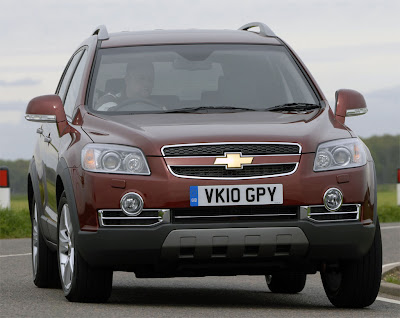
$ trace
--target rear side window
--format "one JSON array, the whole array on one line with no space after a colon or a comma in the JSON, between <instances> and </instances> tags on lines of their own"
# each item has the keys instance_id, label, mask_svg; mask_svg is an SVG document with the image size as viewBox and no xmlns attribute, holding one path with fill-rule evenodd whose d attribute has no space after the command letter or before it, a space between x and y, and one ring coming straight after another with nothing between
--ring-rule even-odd
<instances>
[{"instance_id":1,"label":"rear side window","mask_svg":"<svg viewBox=\"0 0 400 318\"><path fill-rule=\"evenodd\" d=\"M64 105L65 112L68 118L72 118L73 111L75 107L76 101L79 91L81 84L84 69L86 64L87 56L87 51L84 51L84 52L81 58L74 74L72 80L68 89L68 92L65 100Z\"/></svg>"}]
</instances>

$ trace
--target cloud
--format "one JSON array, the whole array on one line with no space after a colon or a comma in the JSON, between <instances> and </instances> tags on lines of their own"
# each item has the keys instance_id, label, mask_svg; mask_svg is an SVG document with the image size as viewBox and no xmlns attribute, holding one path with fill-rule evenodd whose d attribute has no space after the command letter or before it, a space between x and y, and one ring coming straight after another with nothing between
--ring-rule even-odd
<instances>
[{"instance_id":1,"label":"cloud","mask_svg":"<svg viewBox=\"0 0 400 318\"><path fill-rule=\"evenodd\" d=\"M37 85L41 83L41 80L34 79L28 78L21 78L23 79L19 79L12 81L0 80L0 86L6 87L15 86L32 86Z\"/></svg>"},{"instance_id":2,"label":"cloud","mask_svg":"<svg viewBox=\"0 0 400 318\"><path fill-rule=\"evenodd\" d=\"M0 115L1 113L1 112L12 111L16 111L25 112L26 106L27 108L28 101L4 101L0 100ZM0 120L1 122L1 117Z\"/></svg>"},{"instance_id":3,"label":"cloud","mask_svg":"<svg viewBox=\"0 0 400 318\"><path fill-rule=\"evenodd\" d=\"M24 118L24 112L18 111L0 111L0 124L19 124Z\"/></svg>"}]
</instances>

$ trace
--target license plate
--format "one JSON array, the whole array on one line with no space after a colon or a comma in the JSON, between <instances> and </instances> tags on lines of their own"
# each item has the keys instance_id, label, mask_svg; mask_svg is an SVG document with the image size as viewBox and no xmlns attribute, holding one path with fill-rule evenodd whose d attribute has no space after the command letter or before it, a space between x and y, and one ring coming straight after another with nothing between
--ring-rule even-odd
<instances>
[{"instance_id":1,"label":"license plate","mask_svg":"<svg viewBox=\"0 0 400 318\"><path fill-rule=\"evenodd\" d=\"M283 188L282 184L258 184L254 185L228 185L206 186L190 186L190 206L206 206L239 205L255 205L278 204L283 204Z\"/></svg>"}]
</instances>

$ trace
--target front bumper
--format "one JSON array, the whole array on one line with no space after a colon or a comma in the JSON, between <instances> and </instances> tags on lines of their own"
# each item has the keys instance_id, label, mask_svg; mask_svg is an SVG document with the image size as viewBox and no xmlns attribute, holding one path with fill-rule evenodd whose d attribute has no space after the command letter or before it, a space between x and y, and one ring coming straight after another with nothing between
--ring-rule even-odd
<instances>
[{"instance_id":1,"label":"front bumper","mask_svg":"<svg viewBox=\"0 0 400 318\"><path fill-rule=\"evenodd\" d=\"M134 268L135 265L172 263L179 264L189 259L196 261L210 263L223 260L229 264L239 263L244 260L251 262L261 262L265 268L272 262L279 260L295 266L300 260L305 262L316 263L324 261L335 261L360 258L367 253L372 243L375 232L375 224L363 225L359 222L325 223L316 223L306 220L264 223L218 224L198 224L194 226L175 224L164 224L156 227L144 228L99 228L97 232L79 231L76 240L79 251L89 264L119 269Z\"/></svg>"}]
</instances>

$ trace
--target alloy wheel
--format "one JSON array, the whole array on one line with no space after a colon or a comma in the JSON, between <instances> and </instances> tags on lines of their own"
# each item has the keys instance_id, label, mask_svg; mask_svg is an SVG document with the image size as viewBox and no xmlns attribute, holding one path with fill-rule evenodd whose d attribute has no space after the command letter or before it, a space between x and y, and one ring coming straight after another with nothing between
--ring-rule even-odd
<instances>
[{"instance_id":1,"label":"alloy wheel","mask_svg":"<svg viewBox=\"0 0 400 318\"><path fill-rule=\"evenodd\" d=\"M36 277L37 275L38 259L39 255L38 251L39 243L39 238L38 217L37 206L35 202L34 204L32 222L32 258L33 276Z\"/></svg>"},{"instance_id":2,"label":"alloy wheel","mask_svg":"<svg viewBox=\"0 0 400 318\"><path fill-rule=\"evenodd\" d=\"M59 264L61 276L61 280L65 290L70 290L74 271L75 253L74 244L72 236L73 234L72 225L70 216L70 212L67 204L64 204L61 213L60 217L59 230Z\"/></svg>"}]
</instances>

